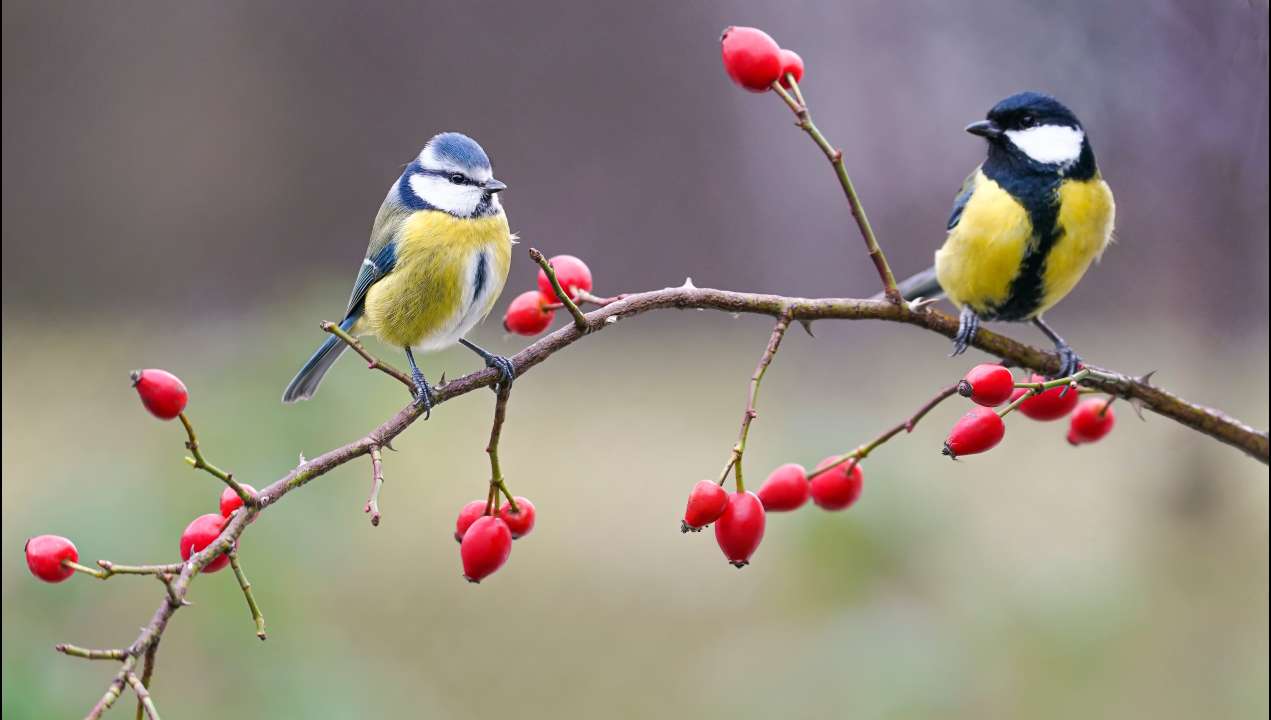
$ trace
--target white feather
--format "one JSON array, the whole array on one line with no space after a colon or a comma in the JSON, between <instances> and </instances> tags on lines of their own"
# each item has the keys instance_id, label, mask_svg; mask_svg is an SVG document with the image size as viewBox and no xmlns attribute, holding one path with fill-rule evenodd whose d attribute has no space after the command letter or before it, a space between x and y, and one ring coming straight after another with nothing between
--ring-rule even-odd
<instances>
[{"instance_id":1,"label":"white feather","mask_svg":"<svg viewBox=\"0 0 1271 720\"><path fill-rule=\"evenodd\" d=\"M1008 130L1006 134L1009 140L1032 159L1040 163L1066 166L1075 163L1080 157L1085 134L1078 128L1060 125L1041 125L1023 130Z\"/></svg>"}]
</instances>

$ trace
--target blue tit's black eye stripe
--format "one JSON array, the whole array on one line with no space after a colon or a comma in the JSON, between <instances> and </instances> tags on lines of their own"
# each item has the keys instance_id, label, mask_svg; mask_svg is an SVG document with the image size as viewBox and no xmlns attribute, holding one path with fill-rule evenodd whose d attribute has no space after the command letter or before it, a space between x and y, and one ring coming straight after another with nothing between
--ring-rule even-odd
<instances>
[{"instance_id":1,"label":"blue tit's black eye stripe","mask_svg":"<svg viewBox=\"0 0 1271 720\"><path fill-rule=\"evenodd\" d=\"M452 171L425 169L421 166L414 174L445 178L454 184L458 184L474 186L478 186L480 184L463 173L457 173ZM457 183L455 178L460 179Z\"/></svg>"}]
</instances>

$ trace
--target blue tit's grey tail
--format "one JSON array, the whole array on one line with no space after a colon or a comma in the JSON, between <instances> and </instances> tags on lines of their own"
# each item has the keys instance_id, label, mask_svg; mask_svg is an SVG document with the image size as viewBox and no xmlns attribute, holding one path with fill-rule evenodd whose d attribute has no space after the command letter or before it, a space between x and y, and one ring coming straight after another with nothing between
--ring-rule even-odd
<instances>
[{"instance_id":1,"label":"blue tit's grey tail","mask_svg":"<svg viewBox=\"0 0 1271 720\"><path fill-rule=\"evenodd\" d=\"M325 374L348 346L339 338L332 335L322 344L291 381L285 390L281 400L285 403L290 403L311 398L316 392ZM348 317L339 325L347 333L356 321L357 317Z\"/></svg>"},{"instance_id":2,"label":"blue tit's grey tail","mask_svg":"<svg viewBox=\"0 0 1271 720\"><path fill-rule=\"evenodd\" d=\"M935 299L942 297L944 293L936 276L936 271L933 267L914 275L898 283L897 286L905 300L910 301L920 298ZM880 292L872 299L883 299L884 295Z\"/></svg>"}]
</instances>

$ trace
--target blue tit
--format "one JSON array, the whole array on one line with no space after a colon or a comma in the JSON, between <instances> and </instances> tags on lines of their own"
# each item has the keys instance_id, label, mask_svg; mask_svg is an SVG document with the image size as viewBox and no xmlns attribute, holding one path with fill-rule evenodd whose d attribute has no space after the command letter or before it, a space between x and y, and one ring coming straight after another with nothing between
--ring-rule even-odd
<instances>
[{"instance_id":1,"label":"blue tit","mask_svg":"<svg viewBox=\"0 0 1271 720\"><path fill-rule=\"evenodd\" d=\"M1111 242L1116 207L1109 187L1100 175L1086 131L1075 115L1055 98L1033 92L1020 92L1001 101L989 111L985 120L970 124L965 131L988 140L987 159L966 179L954 202L945 243L935 254L935 267L899 284L905 298L936 297L942 292L960 309L960 323L952 355L962 354L983 320L1032 321L1053 342L1062 360L1061 376L1075 372L1081 360L1066 342L1045 323L1041 315L1067 296Z\"/></svg>"},{"instance_id":2,"label":"blue tit","mask_svg":"<svg viewBox=\"0 0 1271 720\"><path fill-rule=\"evenodd\" d=\"M434 136L392 185L375 218L367 251L356 278L341 327L353 336L372 335L383 342L404 349L413 379L415 400L427 412L432 406L432 389L416 363L412 350L437 351L460 343L482 357L487 366L498 369L501 384L512 383L515 369L506 358L487 352L464 338L492 310L504 286L509 271L513 238L498 195L507 186L493 176L490 160L479 144L464 134L449 132ZM334 335L323 343L287 386L282 399L287 403L312 397L327 372L347 346Z\"/></svg>"}]
</instances>

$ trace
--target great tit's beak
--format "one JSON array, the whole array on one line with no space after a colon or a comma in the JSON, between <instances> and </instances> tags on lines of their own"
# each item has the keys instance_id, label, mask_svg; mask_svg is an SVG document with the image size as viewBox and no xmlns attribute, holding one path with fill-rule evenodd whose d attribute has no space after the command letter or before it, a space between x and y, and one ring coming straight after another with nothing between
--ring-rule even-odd
<instances>
[{"instance_id":1,"label":"great tit's beak","mask_svg":"<svg viewBox=\"0 0 1271 720\"><path fill-rule=\"evenodd\" d=\"M501 181L493 178L486 181L482 184L483 189L490 193L497 193L507 189L507 185Z\"/></svg>"},{"instance_id":2,"label":"great tit's beak","mask_svg":"<svg viewBox=\"0 0 1271 720\"><path fill-rule=\"evenodd\" d=\"M971 134L983 137L989 140L994 140L999 139L1005 134L1001 127L991 120L983 120L972 123L965 128L965 131Z\"/></svg>"}]
</instances>

